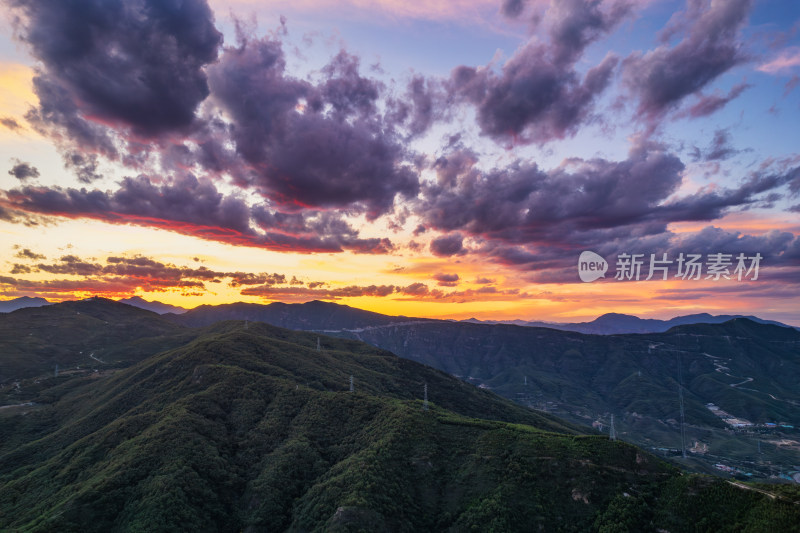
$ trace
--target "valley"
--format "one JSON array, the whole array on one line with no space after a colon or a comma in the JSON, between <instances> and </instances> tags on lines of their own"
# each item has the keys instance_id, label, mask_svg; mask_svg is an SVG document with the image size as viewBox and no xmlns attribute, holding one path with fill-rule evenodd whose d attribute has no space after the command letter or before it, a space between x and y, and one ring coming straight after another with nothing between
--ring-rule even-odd
<instances>
[{"instance_id":1,"label":"valley","mask_svg":"<svg viewBox=\"0 0 800 533\"><path fill-rule=\"evenodd\" d=\"M0 315L4 378L0 384L0 527L17 531L163 531L194 529L221 531L497 530L508 531L584 531L626 525L622 531L654 530L689 531L704 520L719 530L735 527L789 531L800 521L800 492L795 485L775 485L798 457L791 428L767 426L763 419L794 423L797 413L792 403L797 395L791 384L797 363L796 331L742 320L720 325L687 326L658 335L598 336L527 327L370 317L384 323L355 328L331 328L331 323L352 324L346 309L315 304L302 321L308 327L321 317L327 333L286 329L246 319L192 326L114 301L91 299ZM678 364L683 372L688 458L681 458L677 417ZM703 402L712 395L719 410L754 423L734 429ZM617 440L608 439L608 426L613 414ZM718 476L737 477L749 483L728 483ZM302 306L292 308L289 316L303 315ZM676 466L713 476L682 473ZM781 376L769 377L772 367L781 369ZM750 484L758 476L772 484ZM754 378L744 388L740 376ZM747 448L754 442L761 455Z\"/></svg>"}]
</instances>

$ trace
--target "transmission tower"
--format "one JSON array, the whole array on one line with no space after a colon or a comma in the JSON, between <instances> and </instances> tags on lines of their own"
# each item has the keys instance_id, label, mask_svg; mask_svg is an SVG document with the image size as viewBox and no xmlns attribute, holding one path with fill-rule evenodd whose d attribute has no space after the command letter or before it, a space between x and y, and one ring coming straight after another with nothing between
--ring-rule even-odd
<instances>
[{"instance_id":1,"label":"transmission tower","mask_svg":"<svg viewBox=\"0 0 800 533\"><path fill-rule=\"evenodd\" d=\"M611 413L610 422L609 437L611 441L615 441L617 440L616 429L615 430L614 415L612 414Z\"/></svg>"},{"instance_id":2,"label":"transmission tower","mask_svg":"<svg viewBox=\"0 0 800 533\"><path fill-rule=\"evenodd\" d=\"M321 346L320 339L318 336L317 341L317 351L320 352L321 350Z\"/></svg>"},{"instance_id":3,"label":"transmission tower","mask_svg":"<svg viewBox=\"0 0 800 533\"><path fill-rule=\"evenodd\" d=\"M350 387L350 392L354 392L354 379L352 375L351 375L349 379Z\"/></svg>"},{"instance_id":4,"label":"transmission tower","mask_svg":"<svg viewBox=\"0 0 800 533\"><path fill-rule=\"evenodd\" d=\"M424 393L423 410L428 410L428 387L426 382L424 385Z\"/></svg>"},{"instance_id":5,"label":"transmission tower","mask_svg":"<svg viewBox=\"0 0 800 533\"><path fill-rule=\"evenodd\" d=\"M247 331L248 327L248 320L246 319L245 322L244 327Z\"/></svg>"},{"instance_id":6,"label":"transmission tower","mask_svg":"<svg viewBox=\"0 0 800 533\"><path fill-rule=\"evenodd\" d=\"M527 386L527 376L525 376L524 379L524 385Z\"/></svg>"},{"instance_id":7,"label":"transmission tower","mask_svg":"<svg viewBox=\"0 0 800 533\"><path fill-rule=\"evenodd\" d=\"M680 358L680 353L677 357L678 371L678 386L680 410L680 420L681 442L681 449L682 457L686 459L685 426L685 419L684 404L682 380L682 374Z\"/></svg>"}]
</instances>

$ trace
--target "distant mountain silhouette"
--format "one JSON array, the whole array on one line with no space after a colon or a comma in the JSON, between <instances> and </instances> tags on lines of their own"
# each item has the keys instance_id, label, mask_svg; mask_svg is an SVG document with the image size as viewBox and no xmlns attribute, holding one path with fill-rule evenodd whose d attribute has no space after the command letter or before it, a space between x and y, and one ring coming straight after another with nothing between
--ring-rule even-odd
<instances>
[{"instance_id":1,"label":"distant mountain silhouette","mask_svg":"<svg viewBox=\"0 0 800 533\"><path fill-rule=\"evenodd\" d=\"M766 320L750 315L713 315L706 313L701 313L675 317L669 320L649 319L644 319L631 315L615 313L607 313L589 322L569 323L556 323L552 322L516 320L506 321L482 321L472 318L465 322L497 324L501 323L532 327L542 327L583 333L604 335L613 334L642 333L657 333L664 332L675 326L687 324L714 324L723 323L736 318L746 318L759 323L776 325L786 327L794 327L776 321Z\"/></svg>"},{"instance_id":2,"label":"distant mountain silhouette","mask_svg":"<svg viewBox=\"0 0 800 533\"><path fill-rule=\"evenodd\" d=\"M164 314L168 313L179 314L185 313L186 309L181 307L163 303L158 301L148 301L137 296L117 300L120 302L143 309L155 312L159 314Z\"/></svg>"},{"instance_id":3,"label":"distant mountain silhouette","mask_svg":"<svg viewBox=\"0 0 800 533\"><path fill-rule=\"evenodd\" d=\"M5 313L12 312L18 309L33 307L39 307L51 304L45 298L23 296L12 300L0 301L0 313Z\"/></svg>"},{"instance_id":4,"label":"distant mountain silhouette","mask_svg":"<svg viewBox=\"0 0 800 533\"><path fill-rule=\"evenodd\" d=\"M190 310L180 315L164 315L182 326L203 327L222 320L244 320L264 322L275 326L298 330L313 330L317 331L353 329L414 321L430 321L430 319L411 318L403 316L390 316L354 308L349 306L315 300L301 304L289 304L283 303L259 304L242 302L218 305L203 305Z\"/></svg>"}]
</instances>

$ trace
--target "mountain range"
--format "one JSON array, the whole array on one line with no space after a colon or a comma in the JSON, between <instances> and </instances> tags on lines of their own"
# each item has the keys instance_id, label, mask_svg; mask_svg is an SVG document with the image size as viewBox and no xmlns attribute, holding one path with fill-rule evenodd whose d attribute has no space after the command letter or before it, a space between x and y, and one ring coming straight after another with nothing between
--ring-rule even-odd
<instances>
[{"instance_id":1,"label":"mountain range","mask_svg":"<svg viewBox=\"0 0 800 533\"><path fill-rule=\"evenodd\" d=\"M793 327L776 321L766 320L750 315L713 315L706 313L702 313L680 316L668 320L650 319L644 319L631 315L615 313L607 313L589 322L567 323L516 320L508 321L482 321L474 318L466 320L467 322L493 324L509 324L532 327L540 327L591 334L597 334L652 333L664 332L675 326L691 324L716 324L739 318L746 318L755 322L788 327Z\"/></svg>"},{"instance_id":2,"label":"mountain range","mask_svg":"<svg viewBox=\"0 0 800 533\"><path fill-rule=\"evenodd\" d=\"M335 329L381 325L392 322L433 320L412 317L383 315L336 304L332 307L324 307L328 302L313 301L302 304L288 304L277 302L265 305L241 302L217 305L201 305L190 310L157 301L150 301L134 296L117 301L161 314L179 315L192 311L183 323L202 324L207 325L221 319L236 319L266 322L279 325L283 323L290 327L297 325L298 321L306 319L309 309L297 313L297 305L305 305L316 309L316 313L328 313L329 327ZM539 327L592 334L652 333L665 332L676 325L706 323L722 323L735 318L747 318L756 322L794 328L778 321L766 320L750 315L715 315L700 313L675 317L669 320L643 319L630 314L608 313L588 322L569 323L522 320L481 320L474 318L462 320L466 322L488 324L507 324L530 327ZM46 305L50 303L46 299L23 297L0 302L0 313L9 312L22 308ZM319 317L309 317L316 327L321 324ZM342 320L349 320L349 326L344 324Z\"/></svg>"},{"instance_id":3,"label":"mountain range","mask_svg":"<svg viewBox=\"0 0 800 533\"><path fill-rule=\"evenodd\" d=\"M23 296L12 300L0 301L0 313L8 313L22 308L35 307L39 307L45 305L49 305L49 303L46 299L38 297L33 297Z\"/></svg>"},{"instance_id":4,"label":"mountain range","mask_svg":"<svg viewBox=\"0 0 800 533\"><path fill-rule=\"evenodd\" d=\"M445 371L529 407L554 413L573 422L608 429L612 414L621 437L649 449L674 450L689 448L704 452L690 455L693 468L711 472L721 460L734 462L751 475L766 477L781 473L780 464L800 472L800 438L792 427L772 432L763 439L760 430L767 424L800 427L800 334L796 329L738 317L719 324L680 324L665 332L637 334L587 334L541 327L418 319L388 316L323 301L300 304L233 304L201 307L178 316L163 316L185 326L201 327L223 318L268 322L279 326L360 340ZM683 388L685 421L683 440L680 429L679 380ZM752 431L732 426L738 419L750 424ZM712 315L693 315L704 320Z\"/></svg>"},{"instance_id":5,"label":"mountain range","mask_svg":"<svg viewBox=\"0 0 800 533\"><path fill-rule=\"evenodd\" d=\"M0 316L0 354L4 375L0 387L0 530L19 531L511 531L792 531L800 521L800 491L791 486L735 485L718 478L686 474L635 446L505 399L443 372L359 341L285 329L248 321L221 321L201 328L182 325L167 317L109 300L95 299L21 310ZM792 330L736 320L719 333L714 325L685 335L771 335L777 343L794 341ZM483 333L503 328L554 335L540 339L537 348L557 343L562 331L452 323L451 327ZM363 332L443 325L392 323ZM584 341L614 338L567 334ZM331 324L332 319L319 312L313 318Z\"/></svg>"}]
</instances>

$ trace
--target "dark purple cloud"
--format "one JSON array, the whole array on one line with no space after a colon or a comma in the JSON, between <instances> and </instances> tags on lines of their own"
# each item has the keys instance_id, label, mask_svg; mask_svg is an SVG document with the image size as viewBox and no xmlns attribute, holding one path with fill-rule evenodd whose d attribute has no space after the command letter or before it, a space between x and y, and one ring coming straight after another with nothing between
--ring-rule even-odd
<instances>
[{"instance_id":1,"label":"dark purple cloud","mask_svg":"<svg viewBox=\"0 0 800 533\"><path fill-rule=\"evenodd\" d=\"M697 92L719 76L746 59L742 44L739 39L739 32L746 21L753 0L731 0L711 2L707 0L690 0L686 11L675 17L662 36L665 44L645 53L634 53L623 61L624 81L639 103L637 112L652 120L678 106L685 97ZM714 108L715 102L708 102L695 111L701 114ZM679 33L684 36L675 46L670 46L666 41Z\"/></svg>"},{"instance_id":2,"label":"dark purple cloud","mask_svg":"<svg viewBox=\"0 0 800 533\"><path fill-rule=\"evenodd\" d=\"M397 127L403 127L408 133L407 138L412 138L424 134L432 125L436 119L442 118L446 110L443 102L444 94L440 83L434 79L428 79L416 74L409 82L404 94L397 98L393 98L388 101L389 112L387 116L387 121Z\"/></svg>"},{"instance_id":3,"label":"dark purple cloud","mask_svg":"<svg viewBox=\"0 0 800 533\"><path fill-rule=\"evenodd\" d=\"M6 0L17 17L19 35L43 66L33 83L42 107L33 114L39 122L65 127L73 135L81 130L80 121L89 120L129 127L138 135L151 136L186 127L194 120L196 108L209 94L204 67L216 59L223 35L214 27L213 14L205 0L160 1L148 0L129 2L118 0Z\"/></svg>"},{"instance_id":4,"label":"dark purple cloud","mask_svg":"<svg viewBox=\"0 0 800 533\"><path fill-rule=\"evenodd\" d=\"M613 30L631 11L631 4L625 1L567 0L559 0L551 2L543 22L547 27L551 43L551 53L556 64L565 64L572 63L577 60L587 46Z\"/></svg>"},{"instance_id":5,"label":"dark purple cloud","mask_svg":"<svg viewBox=\"0 0 800 533\"><path fill-rule=\"evenodd\" d=\"M109 158L116 158L118 153L110 130L103 125L86 119L83 115L75 98L69 90L47 76L41 73L33 77L33 86L39 100L39 106L26 114L26 118L33 128L43 135L52 137L57 144L67 147L73 146L100 153Z\"/></svg>"},{"instance_id":6,"label":"dark purple cloud","mask_svg":"<svg viewBox=\"0 0 800 533\"><path fill-rule=\"evenodd\" d=\"M354 114L367 116L376 112L376 103L380 94L381 84L376 81L362 77L359 72L359 58L342 50L321 70L327 79L319 86L320 95L323 101L330 104L336 113L341 114L346 117Z\"/></svg>"},{"instance_id":7,"label":"dark purple cloud","mask_svg":"<svg viewBox=\"0 0 800 533\"><path fill-rule=\"evenodd\" d=\"M123 179L117 190L108 191L53 187L26 187L5 192L4 206L12 210L42 215L75 218L91 218L117 224L134 224L165 229L206 239L246 246L264 247L268 249L307 252L337 252L348 249L358 253L385 253L392 249L392 243L386 238L361 239L356 231L337 214L316 211L288 214L272 211L262 204L251 208L239 195L223 195L209 179L198 179L191 175L159 182L143 175Z\"/></svg>"},{"instance_id":8,"label":"dark purple cloud","mask_svg":"<svg viewBox=\"0 0 800 533\"><path fill-rule=\"evenodd\" d=\"M27 249L23 249L15 255L30 264L15 264L11 273L16 275L43 272L56 275L78 276L97 282L104 280L109 283L114 282L114 292L120 292L118 283L126 280L129 292L137 289L148 290L164 290L170 288L183 288L190 287L194 290L205 290L205 283L221 283L226 279L229 286L242 289L258 285L260 289L281 285L289 285L294 289L305 283L294 277L288 282L286 274L260 272L260 273L215 271L203 266L195 268L166 263L142 255L128 256L108 256L104 264L94 259L89 260L72 255L64 255L57 261L46 263L41 261L46 258ZM25 279L7 283L17 286L23 286L28 283Z\"/></svg>"},{"instance_id":9,"label":"dark purple cloud","mask_svg":"<svg viewBox=\"0 0 800 533\"><path fill-rule=\"evenodd\" d=\"M502 14L509 18L513 19L519 17L524 9L526 0L503 0L501 4L500 10Z\"/></svg>"},{"instance_id":10,"label":"dark purple cloud","mask_svg":"<svg viewBox=\"0 0 800 533\"><path fill-rule=\"evenodd\" d=\"M579 252L587 248L603 254L615 254L625 250L643 250L649 253L670 250L676 236L669 229L670 222L713 221L730 212L769 206L782 199L796 196L800 188L800 167L776 165L771 172L765 169L750 174L731 188L704 188L690 194L679 194L685 166L679 158L653 142L634 146L626 160L614 162L602 159L574 159L565 161L560 167L545 171L530 163L517 162L504 168L487 171L478 170L463 153L456 151L433 163L439 180L425 184L416 211L427 228L447 233L439 241L453 244L452 253L467 235L475 241L472 252L503 264L536 271L530 275L533 281L575 281L574 259ZM725 131L720 131L709 149L708 156L729 157L731 149ZM432 242L431 251L441 252Z\"/></svg>"},{"instance_id":11,"label":"dark purple cloud","mask_svg":"<svg viewBox=\"0 0 800 533\"><path fill-rule=\"evenodd\" d=\"M608 85L612 74L618 62L615 56L609 55L598 65L589 70L582 79L570 66L554 61L548 50L541 46L531 44L516 52L503 67L501 76L486 68L458 67L452 73L447 86L452 98L469 102L476 106L478 114L478 123L483 133L498 140L514 138L522 142L543 143L573 135L579 126L588 120L597 97Z\"/></svg>"},{"instance_id":12,"label":"dark purple cloud","mask_svg":"<svg viewBox=\"0 0 800 533\"><path fill-rule=\"evenodd\" d=\"M34 252L27 248L23 248L14 255L20 259L41 260L46 259L46 256ZM18 244L15 248L19 248Z\"/></svg>"},{"instance_id":13,"label":"dark purple cloud","mask_svg":"<svg viewBox=\"0 0 800 533\"><path fill-rule=\"evenodd\" d=\"M38 178L40 175L39 170L34 166L28 163L16 160L15 164L8 172L8 174L13 176L19 180L22 181L32 178Z\"/></svg>"},{"instance_id":14,"label":"dark purple cloud","mask_svg":"<svg viewBox=\"0 0 800 533\"><path fill-rule=\"evenodd\" d=\"M463 244L463 236L459 233L454 233L431 240L430 247L431 252L435 255L443 257L455 255L462 253L464 251Z\"/></svg>"},{"instance_id":15,"label":"dark purple cloud","mask_svg":"<svg viewBox=\"0 0 800 533\"><path fill-rule=\"evenodd\" d=\"M390 128L386 128L373 113L380 85L359 75L357 59L343 52L338 55L322 71L325 78L318 86L286 76L283 53L279 42L263 39L242 41L239 47L226 49L218 64L209 68L209 77L215 100L234 121L233 135L238 152L256 172L250 184L286 208L346 208L356 212L364 212L372 219L391 210L396 195L414 197L418 190L418 178L412 167L406 163L407 154Z\"/></svg>"},{"instance_id":16,"label":"dark purple cloud","mask_svg":"<svg viewBox=\"0 0 800 533\"><path fill-rule=\"evenodd\" d=\"M450 274L448 273L438 273L433 276L434 281L435 279L439 286L453 287L457 285L460 279L459 275L455 273Z\"/></svg>"},{"instance_id":17,"label":"dark purple cloud","mask_svg":"<svg viewBox=\"0 0 800 533\"><path fill-rule=\"evenodd\" d=\"M548 241L576 230L585 231L600 228L612 228L647 220L660 203L677 189L682 179L683 164L678 158L660 150L643 147L635 149L626 161L612 162L600 159L588 160L574 159L547 173L533 164L518 162L507 167L486 173L477 171L474 167L461 168L457 181L432 184L425 187L419 209L427 226L444 231L464 230L473 235L513 242Z\"/></svg>"},{"instance_id":18,"label":"dark purple cloud","mask_svg":"<svg viewBox=\"0 0 800 533\"><path fill-rule=\"evenodd\" d=\"M722 161L730 158L742 152L731 146L730 131L723 129L717 129L707 149L702 151L695 147L693 154L694 161Z\"/></svg>"},{"instance_id":19,"label":"dark purple cloud","mask_svg":"<svg viewBox=\"0 0 800 533\"><path fill-rule=\"evenodd\" d=\"M575 64L581 57L586 47L613 30L631 10L628 2L600 2L588 0L563 0L551 3L543 18L535 20L537 26L544 28L548 37L548 42L531 41L519 49L504 65L499 76L489 67L478 68L462 66L454 68L446 85L451 100L469 102L477 108L479 125L483 133L499 141L511 139L517 142L542 144L574 135L579 127L591 119L595 101L609 84L618 63L617 57L610 52L600 64L591 68L582 75L575 70ZM501 11L512 16L523 8L521 1L503 4Z\"/></svg>"},{"instance_id":20,"label":"dark purple cloud","mask_svg":"<svg viewBox=\"0 0 800 533\"><path fill-rule=\"evenodd\" d=\"M15 131L22 129L22 127L14 118L10 117L0 117L0 123L5 127L10 130Z\"/></svg>"},{"instance_id":21,"label":"dark purple cloud","mask_svg":"<svg viewBox=\"0 0 800 533\"><path fill-rule=\"evenodd\" d=\"M63 154L64 164L65 168L73 171L79 182L87 184L102 178L98 171L98 167L99 163L97 154L84 154L73 150Z\"/></svg>"},{"instance_id":22,"label":"dark purple cloud","mask_svg":"<svg viewBox=\"0 0 800 533\"><path fill-rule=\"evenodd\" d=\"M696 118L708 116L720 110L731 101L738 97L742 92L752 86L744 82L733 87L727 95L716 94L710 95L698 94L698 101L689 108L685 114L692 118Z\"/></svg>"}]
</instances>

